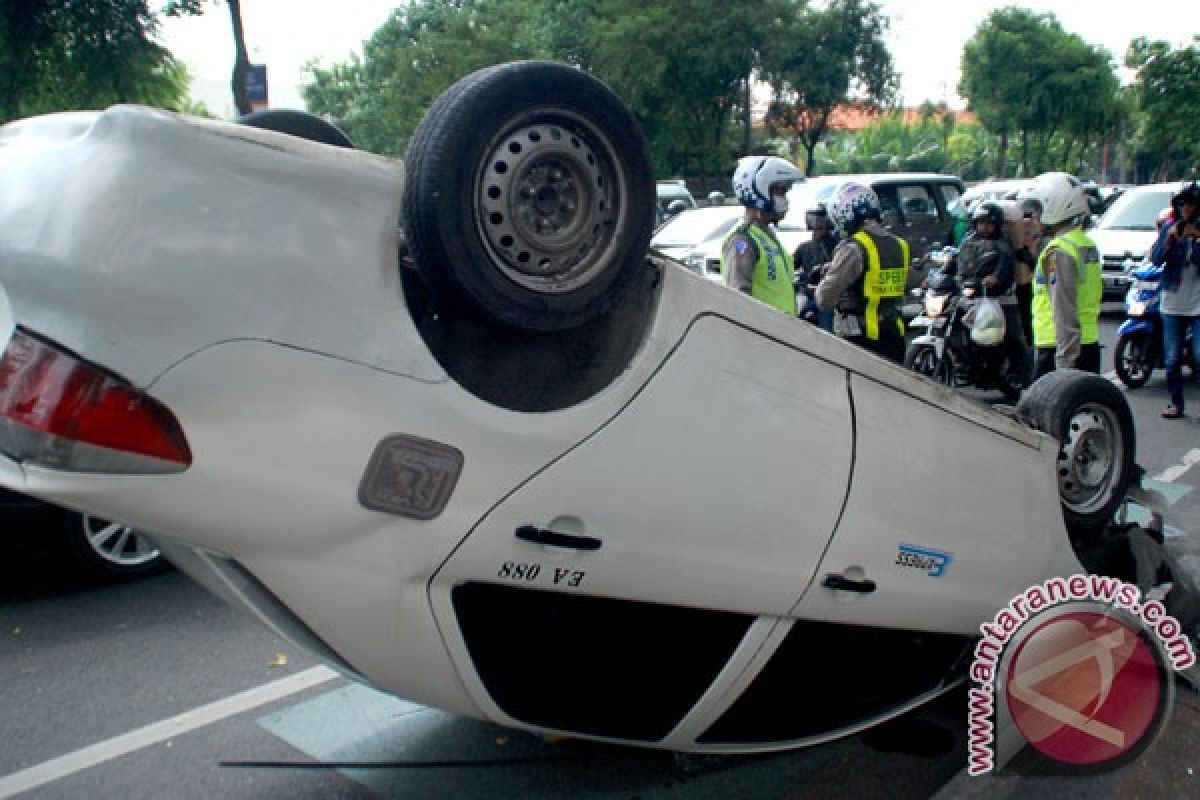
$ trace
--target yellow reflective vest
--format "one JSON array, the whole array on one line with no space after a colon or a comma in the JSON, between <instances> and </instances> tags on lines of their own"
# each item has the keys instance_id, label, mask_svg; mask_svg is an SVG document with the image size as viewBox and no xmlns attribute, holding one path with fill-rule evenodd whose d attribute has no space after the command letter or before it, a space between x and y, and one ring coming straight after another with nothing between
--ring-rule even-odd
<instances>
[{"instance_id":1,"label":"yellow reflective vest","mask_svg":"<svg viewBox=\"0 0 1200 800\"><path fill-rule=\"evenodd\" d=\"M1077 266L1076 287L1076 305L1081 333L1081 344L1092 344L1098 342L1098 322L1103 292L1102 268L1098 258L1085 262L1084 254L1098 254L1096 246L1080 228L1074 228L1053 239L1039 257L1034 275L1032 303L1034 343L1037 348L1056 347L1056 342L1053 308L1049 288L1057 279L1057 275L1048 273L1047 267L1054 257L1054 249L1061 249L1071 256Z\"/></svg>"},{"instance_id":2,"label":"yellow reflective vest","mask_svg":"<svg viewBox=\"0 0 1200 800\"><path fill-rule=\"evenodd\" d=\"M785 251L775 238L755 223L747 221L738 225L730 235L743 234L749 237L755 244L758 256L751 278L751 295L762 302L772 306L784 313L793 316L797 315L797 307L794 283L794 267L791 255ZM722 277L728 284L728 268L722 261Z\"/></svg>"},{"instance_id":3,"label":"yellow reflective vest","mask_svg":"<svg viewBox=\"0 0 1200 800\"><path fill-rule=\"evenodd\" d=\"M869 234L860 230L851 237L861 245L866 255L866 260L862 283L862 290L865 302L864 315L864 334L868 340L879 340L880 333L881 312L899 303L904 294L909 268L909 246L903 238L894 237L900 246L902 262L899 266L893 264L883 265L877 244ZM904 336L904 325L898 308L894 308L895 321L900 335Z\"/></svg>"}]
</instances>

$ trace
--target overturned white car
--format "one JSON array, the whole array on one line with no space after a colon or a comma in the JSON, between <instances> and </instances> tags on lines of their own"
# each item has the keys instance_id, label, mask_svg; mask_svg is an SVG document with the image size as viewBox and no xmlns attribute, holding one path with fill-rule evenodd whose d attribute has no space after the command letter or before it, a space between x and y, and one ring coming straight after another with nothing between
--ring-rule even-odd
<instances>
[{"instance_id":1,"label":"overturned white car","mask_svg":"<svg viewBox=\"0 0 1200 800\"><path fill-rule=\"evenodd\" d=\"M405 697L505 725L682 751L736 752L787 748L855 731L935 696L958 677L980 623L1032 582L1089 568L1088 540L1113 515L1135 471L1132 419L1120 393L1100 377L1060 372L1035 385L1018 415L992 410L646 252L655 194L647 150L633 118L603 85L579 70L537 61L493 67L466 78L437 100L414 137L405 163L268 130L132 107L23 120L0 128L0 485L152 531L165 554L200 581L354 677Z\"/></svg>"}]
</instances>

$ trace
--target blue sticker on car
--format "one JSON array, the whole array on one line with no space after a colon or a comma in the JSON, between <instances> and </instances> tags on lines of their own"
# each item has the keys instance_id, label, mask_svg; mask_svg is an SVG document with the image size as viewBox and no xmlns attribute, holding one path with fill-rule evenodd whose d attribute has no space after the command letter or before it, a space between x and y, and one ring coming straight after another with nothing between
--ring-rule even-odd
<instances>
[{"instance_id":1,"label":"blue sticker on car","mask_svg":"<svg viewBox=\"0 0 1200 800\"><path fill-rule=\"evenodd\" d=\"M900 543L895 564L899 566L914 568L926 571L929 577L942 577L953 560L952 554L948 552Z\"/></svg>"}]
</instances>

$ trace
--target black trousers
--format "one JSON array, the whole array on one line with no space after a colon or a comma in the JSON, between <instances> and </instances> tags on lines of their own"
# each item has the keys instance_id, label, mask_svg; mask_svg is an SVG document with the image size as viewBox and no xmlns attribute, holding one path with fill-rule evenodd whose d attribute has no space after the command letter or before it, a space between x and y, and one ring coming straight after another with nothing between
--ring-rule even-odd
<instances>
[{"instance_id":1,"label":"black trousers","mask_svg":"<svg viewBox=\"0 0 1200 800\"><path fill-rule=\"evenodd\" d=\"M1100 348L1099 343L1082 344L1080 355L1075 366L1078 369L1099 374L1101 365ZM1037 348L1036 365L1036 379L1056 369L1055 358L1056 348L1052 347Z\"/></svg>"},{"instance_id":2,"label":"black trousers","mask_svg":"<svg viewBox=\"0 0 1200 800\"><path fill-rule=\"evenodd\" d=\"M1017 284L1015 288L1015 296L1017 300L1017 307L1020 324L1027 346L1032 348L1033 342L1032 300L1033 290L1031 282L1030 284Z\"/></svg>"}]
</instances>

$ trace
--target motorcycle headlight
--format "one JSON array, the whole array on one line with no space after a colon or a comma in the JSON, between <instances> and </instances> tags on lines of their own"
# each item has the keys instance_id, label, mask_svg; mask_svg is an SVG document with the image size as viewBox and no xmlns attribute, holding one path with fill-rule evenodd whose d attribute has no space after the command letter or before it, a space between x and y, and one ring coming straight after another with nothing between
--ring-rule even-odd
<instances>
[{"instance_id":1,"label":"motorcycle headlight","mask_svg":"<svg viewBox=\"0 0 1200 800\"><path fill-rule=\"evenodd\" d=\"M941 315L944 309L947 298L947 295L935 295L927 294L924 300L924 306L926 315L932 317L936 317Z\"/></svg>"},{"instance_id":2,"label":"motorcycle headlight","mask_svg":"<svg viewBox=\"0 0 1200 800\"><path fill-rule=\"evenodd\" d=\"M1134 300L1128 302L1128 314L1131 316L1141 316L1145 314L1146 308L1146 303L1142 301Z\"/></svg>"}]
</instances>

